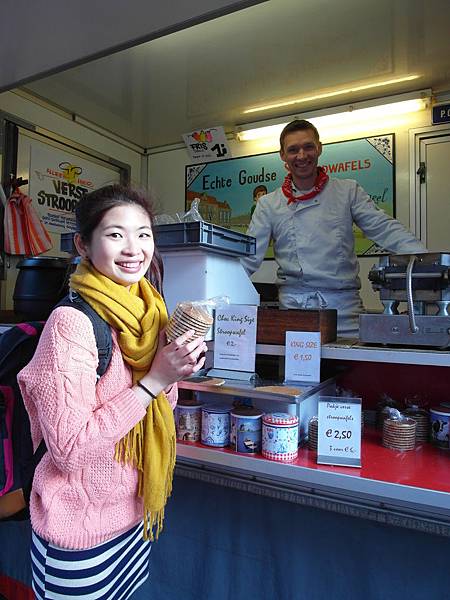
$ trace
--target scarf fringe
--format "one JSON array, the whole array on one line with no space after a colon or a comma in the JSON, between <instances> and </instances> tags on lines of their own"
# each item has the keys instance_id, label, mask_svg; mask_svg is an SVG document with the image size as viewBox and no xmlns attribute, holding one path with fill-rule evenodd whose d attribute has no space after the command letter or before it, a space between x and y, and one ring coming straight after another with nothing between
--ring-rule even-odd
<instances>
[{"instance_id":1,"label":"scarf fringe","mask_svg":"<svg viewBox=\"0 0 450 600\"><path fill-rule=\"evenodd\" d=\"M123 464L130 464L139 470L140 474L144 470L143 449L143 442L145 433L144 420L141 420L138 424L125 435L116 445L114 459Z\"/></svg>"},{"instance_id":2,"label":"scarf fringe","mask_svg":"<svg viewBox=\"0 0 450 600\"><path fill-rule=\"evenodd\" d=\"M171 446L170 463L168 469L167 478L165 484L164 499L165 497L164 505L160 510L154 511L151 510L144 505L143 534L143 539L153 542L158 540L159 535L162 531L165 513L165 505L172 492L173 475L176 459L176 443L175 438L171 442Z\"/></svg>"}]
</instances>

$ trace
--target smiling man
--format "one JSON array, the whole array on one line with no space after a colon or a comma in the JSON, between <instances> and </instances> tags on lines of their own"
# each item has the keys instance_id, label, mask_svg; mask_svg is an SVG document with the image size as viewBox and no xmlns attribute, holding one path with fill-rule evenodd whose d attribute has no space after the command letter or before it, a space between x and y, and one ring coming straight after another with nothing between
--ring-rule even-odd
<instances>
[{"instance_id":1,"label":"smiling man","mask_svg":"<svg viewBox=\"0 0 450 600\"><path fill-rule=\"evenodd\" d=\"M304 120L296 120L285 126L280 136L280 156L289 172L282 186L258 200L247 234L256 237L256 255L240 259L249 275L259 268L271 239L273 243L281 308L335 308L338 312L338 334L343 337L358 337L358 316L364 309L360 296L359 266L354 246L353 224L357 225L367 237L392 253L417 253L426 252L425 246L397 221L378 208L369 196L355 180L330 178L318 164L322 149L318 131L312 123Z\"/></svg>"}]
</instances>

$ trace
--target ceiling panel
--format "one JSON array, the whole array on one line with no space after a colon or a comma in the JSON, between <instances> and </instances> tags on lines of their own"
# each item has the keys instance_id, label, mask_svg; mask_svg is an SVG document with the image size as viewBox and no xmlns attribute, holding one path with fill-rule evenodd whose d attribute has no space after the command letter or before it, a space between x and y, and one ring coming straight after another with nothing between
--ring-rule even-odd
<instances>
[{"instance_id":1,"label":"ceiling panel","mask_svg":"<svg viewBox=\"0 0 450 600\"><path fill-rule=\"evenodd\" d=\"M267 103L413 74L420 76L417 80L389 87L350 93L333 99L317 100L284 109L284 115L427 87L438 90L450 89L450 2L446 0L340 0L271 0L246 9L190 28L43 79L28 86L29 91L84 117L144 147L155 147L181 141L181 134L199 127L223 125L229 130L240 124L283 115L283 108L245 116L244 110Z\"/></svg>"}]
</instances>

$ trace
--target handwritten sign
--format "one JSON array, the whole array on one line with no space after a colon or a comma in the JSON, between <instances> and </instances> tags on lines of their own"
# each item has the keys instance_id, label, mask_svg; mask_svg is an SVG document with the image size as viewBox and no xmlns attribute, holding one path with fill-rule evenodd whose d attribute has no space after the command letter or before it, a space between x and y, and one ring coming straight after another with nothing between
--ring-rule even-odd
<instances>
[{"instance_id":1,"label":"handwritten sign","mask_svg":"<svg viewBox=\"0 0 450 600\"><path fill-rule=\"evenodd\" d=\"M256 329L257 307L252 305L230 305L224 308L217 309L215 315L214 369L226 369L237 371L253 372L255 368L256 344Z\"/></svg>"},{"instance_id":2,"label":"handwritten sign","mask_svg":"<svg viewBox=\"0 0 450 600\"><path fill-rule=\"evenodd\" d=\"M285 354L285 380L290 382L297 381L309 381L316 382L320 381L320 369L321 343L320 332L300 332L286 331Z\"/></svg>"},{"instance_id":3,"label":"handwritten sign","mask_svg":"<svg viewBox=\"0 0 450 600\"><path fill-rule=\"evenodd\" d=\"M317 462L322 464L341 465L346 466L361 467L361 398L320 397L318 408L318 453Z\"/></svg>"}]
</instances>

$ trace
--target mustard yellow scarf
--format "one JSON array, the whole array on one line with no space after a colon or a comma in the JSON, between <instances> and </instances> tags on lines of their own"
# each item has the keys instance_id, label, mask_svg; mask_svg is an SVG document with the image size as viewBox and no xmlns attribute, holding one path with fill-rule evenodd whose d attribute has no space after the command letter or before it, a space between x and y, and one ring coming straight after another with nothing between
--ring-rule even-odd
<instances>
[{"instance_id":1,"label":"mustard yellow scarf","mask_svg":"<svg viewBox=\"0 0 450 600\"><path fill-rule=\"evenodd\" d=\"M159 331L167 324L167 312L163 299L145 277L128 289L114 282L100 273L88 262L83 259L70 279L70 288L80 294L110 326L116 330L118 342L125 362L131 366L134 384L141 379L148 371L158 346ZM164 516L164 507L171 492L176 449L174 420L172 410L165 395L162 391L150 404L145 418L134 427L116 446L115 458L120 461L134 465L138 470L139 478L138 494L143 498L144 510L144 538L152 540L161 532Z\"/></svg>"}]
</instances>

